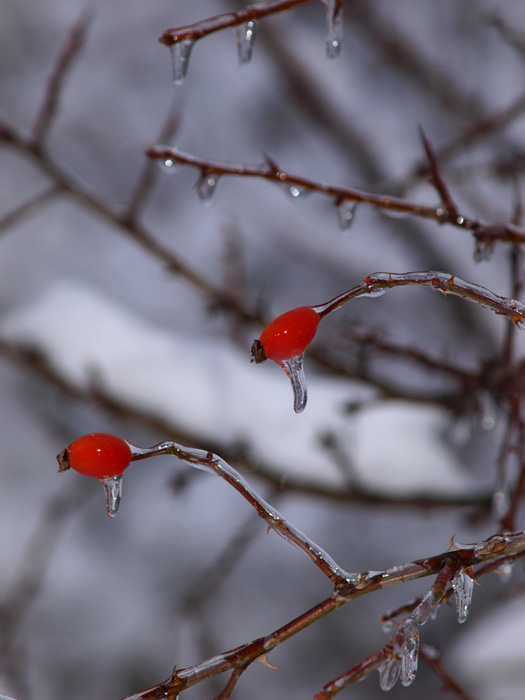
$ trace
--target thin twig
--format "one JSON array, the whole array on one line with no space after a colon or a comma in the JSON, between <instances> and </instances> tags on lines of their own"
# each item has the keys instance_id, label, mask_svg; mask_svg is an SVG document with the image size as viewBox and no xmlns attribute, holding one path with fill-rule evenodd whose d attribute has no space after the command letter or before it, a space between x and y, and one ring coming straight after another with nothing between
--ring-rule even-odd
<instances>
[{"instance_id":1,"label":"thin twig","mask_svg":"<svg viewBox=\"0 0 525 700\"><path fill-rule=\"evenodd\" d=\"M79 54L84 44L85 38L91 19L91 13L85 13L72 27L61 50L54 68L48 81L44 100L34 122L31 135L31 141L36 146L41 146L45 140L57 110L58 103L63 85L68 72L71 68L74 60Z\"/></svg>"},{"instance_id":2,"label":"thin twig","mask_svg":"<svg viewBox=\"0 0 525 700\"><path fill-rule=\"evenodd\" d=\"M139 221L129 220L128 213L117 211L77 181L52 157L23 137L8 124L0 120L0 139L32 159L63 191L70 195L81 205L119 229L155 258L163 263L171 273L179 275L192 285L217 302L217 305L236 314L247 321L261 321L260 315L242 306L235 300L225 295L222 289L184 262L176 254L161 243Z\"/></svg>"},{"instance_id":3,"label":"thin twig","mask_svg":"<svg viewBox=\"0 0 525 700\"><path fill-rule=\"evenodd\" d=\"M450 675L443 667L437 652L426 645L421 645L420 650L420 656L444 684L445 689L449 692L454 694L459 700L473 700L472 696L468 695Z\"/></svg>"},{"instance_id":4,"label":"thin twig","mask_svg":"<svg viewBox=\"0 0 525 700\"><path fill-rule=\"evenodd\" d=\"M23 218L33 212L33 210L37 209L43 204L49 201L62 192L63 188L58 184L54 184L39 193L31 197L13 209L9 211L0 218L0 235L5 233L10 227L17 223Z\"/></svg>"},{"instance_id":5,"label":"thin twig","mask_svg":"<svg viewBox=\"0 0 525 700\"><path fill-rule=\"evenodd\" d=\"M188 25L165 30L159 41L167 46L171 46L182 41L189 41L194 42L223 29L235 27L250 21L257 20L270 15L282 12L313 1L314 0L276 0L273 2L259 3L248 6L239 11L219 15Z\"/></svg>"},{"instance_id":6,"label":"thin twig","mask_svg":"<svg viewBox=\"0 0 525 700\"><path fill-rule=\"evenodd\" d=\"M429 164L430 177L430 181L440 195L442 204L453 218L457 219L459 216L459 212L452 198L448 188L439 171L437 158L432 145L426 136L421 126L420 128L420 135Z\"/></svg>"}]
</instances>

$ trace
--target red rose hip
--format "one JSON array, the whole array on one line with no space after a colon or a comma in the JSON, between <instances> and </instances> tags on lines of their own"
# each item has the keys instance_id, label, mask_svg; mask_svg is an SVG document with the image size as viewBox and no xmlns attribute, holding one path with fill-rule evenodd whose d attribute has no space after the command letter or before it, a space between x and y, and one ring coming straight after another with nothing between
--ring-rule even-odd
<instances>
[{"instance_id":1,"label":"red rose hip","mask_svg":"<svg viewBox=\"0 0 525 700\"><path fill-rule=\"evenodd\" d=\"M91 433L76 440L72 443L61 453L57 457L60 472L65 471L70 468L84 475L101 479L115 477L121 475L131 462L132 454L128 443L118 436L106 433Z\"/></svg>"},{"instance_id":2,"label":"red rose hip","mask_svg":"<svg viewBox=\"0 0 525 700\"><path fill-rule=\"evenodd\" d=\"M304 354L306 349L315 336L321 316L311 307L306 306L290 310L274 319L264 330L259 339L254 341L252 348L252 358L257 364L269 359L278 363Z\"/></svg>"}]
</instances>

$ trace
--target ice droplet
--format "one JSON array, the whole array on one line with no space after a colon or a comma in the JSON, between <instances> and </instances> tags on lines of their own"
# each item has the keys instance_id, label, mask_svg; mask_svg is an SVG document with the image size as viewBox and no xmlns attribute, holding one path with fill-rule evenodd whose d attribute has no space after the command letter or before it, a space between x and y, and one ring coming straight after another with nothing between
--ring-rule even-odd
<instances>
[{"instance_id":1,"label":"ice droplet","mask_svg":"<svg viewBox=\"0 0 525 700\"><path fill-rule=\"evenodd\" d=\"M470 609L474 582L472 578L463 571L459 571L452 581L452 586L455 595L457 618L460 624L465 622L468 616Z\"/></svg>"},{"instance_id":2,"label":"ice droplet","mask_svg":"<svg viewBox=\"0 0 525 700\"><path fill-rule=\"evenodd\" d=\"M357 203L349 200L343 200L338 204L337 208L339 225L342 230L346 230L350 228L354 220L355 215L357 207Z\"/></svg>"},{"instance_id":3,"label":"ice droplet","mask_svg":"<svg viewBox=\"0 0 525 700\"><path fill-rule=\"evenodd\" d=\"M362 296L367 296L372 298L376 298L381 296L385 294L388 290L385 288L380 288L374 289L374 284L369 284L371 285L368 285L370 291L368 291Z\"/></svg>"},{"instance_id":4,"label":"ice droplet","mask_svg":"<svg viewBox=\"0 0 525 700\"><path fill-rule=\"evenodd\" d=\"M326 7L327 17L327 25L326 48L327 57L331 59L337 58L340 52L341 45L343 34L343 21L342 0L323 0Z\"/></svg>"},{"instance_id":5,"label":"ice droplet","mask_svg":"<svg viewBox=\"0 0 525 700\"><path fill-rule=\"evenodd\" d=\"M416 676L418 665L419 639L419 634L417 630L408 635L402 648L401 671L401 682L404 687L409 686L414 680Z\"/></svg>"},{"instance_id":6,"label":"ice droplet","mask_svg":"<svg viewBox=\"0 0 525 700\"><path fill-rule=\"evenodd\" d=\"M122 491L122 474L112 477L107 477L100 480L104 488L106 497L106 503L107 513L110 518L112 518L116 516L119 509Z\"/></svg>"},{"instance_id":7,"label":"ice droplet","mask_svg":"<svg viewBox=\"0 0 525 700\"><path fill-rule=\"evenodd\" d=\"M176 161L170 158L165 159L164 161L160 160L156 161L160 166L163 171L167 173L172 174L177 171L176 170Z\"/></svg>"},{"instance_id":8,"label":"ice droplet","mask_svg":"<svg viewBox=\"0 0 525 700\"><path fill-rule=\"evenodd\" d=\"M216 174L210 173L205 173L199 180L197 184L197 193L199 198L202 202L209 203L211 200L215 191L219 178Z\"/></svg>"},{"instance_id":9,"label":"ice droplet","mask_svg":"<svg viewBox=\"0 0 525 700\"><path fill-rule=\"evenodd\" d=\"M384 691L390 691L395 685L399 677L401 669L401 665L398 658L395 655L382 663L378 668L380 679L379 677L380 688Z\"/></svg>"},{"instance_id":10,"label":"ice droplet","mask_svg":"<svg viewBox=\"0 0 525 700\"><path fill-rule=\"evenodd\" d=\"M293 199L297 199L306 196L311 192L307 188L303 188L295 184L289 185L283 182L283 186L287 194Z\"/></svg>"},{"instance_id":11,"label":"ice droplet","mask_svg":"<svg viewBox=\"0 0 525 700\"><path fill-rule=\"evenodd\" d=\"M304 371L304 354L278 362L282 367L290 379L292 387L294 399L294 412L301 413L304 409L307 402L307 390L306 377Z\"/></svg>"},{"instance_id":12,"label":"ice droplet","mask_svg":"<svg viewBox=\"0 0 525 700\"><path fill-rule=\"evenodd\" d=\"M237 43L238 56L240 65L250 63L253 52L258 24L256 20L251 20L235 27L235 31Z\"/></svg>"},{"instance_id":13,"label":"ice droplet","mask_svg":"<svg viewBox=\"0 0 525 700\"><path fill-rule=\"evenodd\" d=\"M173 80L176 85L181 85L184 81L188 70L190 55L195 41L191 39L184 39L170 46L172 62Z\"/></svg>"}]
</instances>

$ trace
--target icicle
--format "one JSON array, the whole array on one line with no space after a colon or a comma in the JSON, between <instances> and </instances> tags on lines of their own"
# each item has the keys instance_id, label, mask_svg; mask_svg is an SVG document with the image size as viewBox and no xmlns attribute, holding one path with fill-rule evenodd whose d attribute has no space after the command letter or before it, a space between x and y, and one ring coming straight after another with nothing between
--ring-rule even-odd
<instances>
[{"instance_id":1,"label":"icicle","mask_svg":"<svg viewBox=\"0 0 525 700\"><path fill-rule=\"evenodd\" d=\"M100 480L104 488L106 497L106 503L107 513L110 518L112 518L116 516L119 509L122 490L122 475L118 475L113 477L108 477Z\"/></svg>"},{"instance_id":2,"label":"icicle","mask_svg":"<svg viewBox=\"0 0 525 700\"><path fill-rule=\"evenodd\" d=\"M463 571L459 571L452 581L452 586L455 595L457 618L459 623L464 623L468 616L470 609L474 582L472 578Z\"/></svg>"},{"instance_id":3,"label":"icicle","mask_svg":"<svg viewBox=\"0 0 525 700\"><path fill-rule=\"evenodd\" d=\"M401 664L394 654L390 659L384 661L378 668L380 679L379 677L380 688L384 691L391 690L397 682L401 671Z\"/></svg>"},{"instance_id":4,"label":"icicle","mask_svg":"<svg viewBox=\"0 0 525 700\"><path fill-rule=\"evenodd\" d=\"M476 239L473 256L475 262L480 262L489 261L492 255L494 248L494 241L485 241L478 239Z\"/></svg>"},{"instance_id":5,"label":"icicle","mask_svg":"<svg viewBox=\"0 0 525 700\"><path fill-rule=\"evenodd\" d=\"M401 668L401 682L404 687L409 686L414 680L416 676L418 665L419 639L419 634L416 628L416 630L408 634L402 649Z\"/></svg>"},{"instance_id":6,"label":"icicle","mask_svg":"<svg viewBox=\"0 0 525 700\"><path fill-rule=\"evenodd\" d=\"M497 406L490 392L486 391L483 391L478 393L478 402L481 414L481 418L480 420L482 429L488 432L495 428L497 420Z\"/></svg>"},{"instance_id":7,"label":"icicle","mask_svg":"<svg viewBox=\"0 0 525 700\"><path fill-rule=\"evenodd\" d=\"M291 382L294 398L294 412L301 413L304 409L307 402L307 390L306 379L304 371L304 355L300 355L280 362L279 363L289 377Z\"/></svg>"},{"instance_id":8,"label":"icicle","mask_svg":"<svg viewBox=\"0 0 525 700\"><path fill-rule=\"evenodd\" d=\"M353 223L357 207L357 203L352 201L343 199L337 207L339 225L342 230L348 229Z\"/></svg>"},{"instance_id":9,"label":"icicle","mask_svg":"<svg viewBox=\"0 0 525 700\"><path fill-rule=\"evenodd\" d=\"M250 62L253 52L258 23L254 20L251 20L243 24L236 26L235 29L239 62L242 65Z\"/></svg>"},{"instance_id":10,"label":"icicle","mask_svg":"<svg viewBox=\"0 0 525 700\"><path fill-rule=\"evenodd\" d=\"M323 0L326 7L327 15L327 25L326 50L328 58L333 59L338 57L340 51L343 33L343 23L342 0Z\"/></svg>"},{"instance_id":11,"label":"icicle","mask_svg":"<svg viewBox=\"0 0 525 700\"><path fill-rule=\"evenodd\" d=\"M206 173L202 175L197 184L197 193L199 198L202 202L209 203L211 200L218 182L219 178L216 174L210 173Z\"/></svg>"},{"instance_id":12,"label":"icicle","mask_svg":"<svg viewBox=\"0 0 525 700\"><path fill-rule=\"evenodd\" d=\"M173 81L177 85L181 85L186 77L189 63L190 54L194 44L194 40L190 39L185 39L170 46L170 50L172 58Z\"/></svg>"}]
</instances>

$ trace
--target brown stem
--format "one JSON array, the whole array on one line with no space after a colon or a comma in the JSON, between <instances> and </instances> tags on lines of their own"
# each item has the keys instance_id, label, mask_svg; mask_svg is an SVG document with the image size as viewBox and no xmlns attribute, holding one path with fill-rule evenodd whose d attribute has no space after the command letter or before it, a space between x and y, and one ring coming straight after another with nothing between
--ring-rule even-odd
<instances>
[{"instance_id":1,"label":"brown stem","mask_svg":"<svg viewBox=\"0 0 525 700\"><path fill-rule=\"evenodd\" d=\"M229 27L233 28L252 20L257 20L270 15L282 12L312 1L313 0L274 0L274 2L258 3L247 7L237 12L228 13L215 16L193 24L165 30L159 41L167 46L171 46L181 41L196 41L216 32Z\"/></svg>"}]
</instances>

